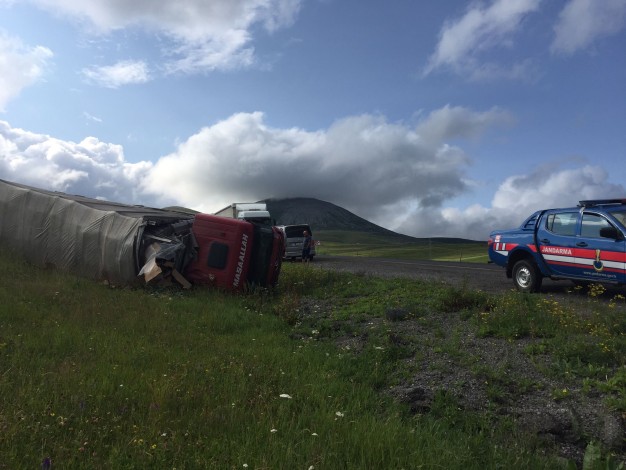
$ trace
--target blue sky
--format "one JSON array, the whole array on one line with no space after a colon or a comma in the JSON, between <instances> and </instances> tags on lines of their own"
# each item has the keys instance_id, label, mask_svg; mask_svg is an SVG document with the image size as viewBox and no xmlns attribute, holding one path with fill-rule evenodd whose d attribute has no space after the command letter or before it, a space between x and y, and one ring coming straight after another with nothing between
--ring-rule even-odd
<instances>
[{"instance_id":1,"label":"blue sky","mask_svg":"<svg viewBox=\"0 0 626 470\"><path fill-rule=\"evenodd\" d=\"M198 0L117 2L112 0L0 0L0 178L69 193L160 207L175 204L213 213L231 202L254 201L270 197L313 197L334 203L385 227L419 237L447 236L483 240L492 229L517 225L528 213L542 207L575 205L579 199L626 197L626 0L506 0L417 2L412 0Z\"/></svg>"}]
</instances>

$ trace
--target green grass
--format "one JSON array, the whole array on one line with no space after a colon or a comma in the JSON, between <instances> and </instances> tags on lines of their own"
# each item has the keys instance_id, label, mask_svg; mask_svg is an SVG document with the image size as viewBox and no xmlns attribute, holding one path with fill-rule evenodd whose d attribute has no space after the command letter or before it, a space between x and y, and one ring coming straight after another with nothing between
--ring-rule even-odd
<instances>
[{"instance_id":1,"label":"green grass","mask_svg":"<svg viewBox=\"0 0 626 470\"><path fill-rule=\"evenodd\" d=\"M407 241L407 237L397 236L388 236L363 232L337 231L317 231L314 237L321 243L317 248L318 254L327 255L358 256L391 258L416 260L421 259L444 261L486 263L488 259L486 243L452 239L421 239L417 241Z\"/></svg>"},{"instance_id":2,"label":"green grass","mask_svg":"<svg viewBox=\"0 0 626 470\"><path fill-rule=\"evenodd\" d=\"M392 308L418 319L444 312L461 312L466 318L484 322L482 311L499 312L499 301L483 293L417 281L402 280L388 281L362 276L329 272L298 264L286 265L277 291L238 296L198 289L190 292L114 288L56 272L31 267L4 253L0 261L0 468L36 468L48 457L56 468L88 469L113 468L255 468L262 469L431 468L558 468L567 466L528 436L519 435L511 423L493 422L488 415L460 411L455 399L442 391L436 396L430 413L413 415L383 392L397 379L406 350L401 342L392 347L384 327L372 331L372 341L358 354L338 348L331 339L339 335L350 335L354 319L384 318ZM299 310L305 297L314 303L330 302L334 307L331 318L315 320ZM484 328L484 334L511 336L511 328L494 325ZM615 375L614 390L624 391L623 375ZM624 349L616 349L610 359L622 361ZM375 346L383 339L391 346L382 351ZM536 330L519 328L517 334L531 334ZM456 349L459 342L452 342L445 347Z\"/></svg>"},{"instance_id":3,"label":"green grass","mask_svg":"<svg viewBox=\"0 0 626 470\"><path fill-rule=\"evenodd\" d=\"M626 324L624 296L618 294L607 302L599 302L593 290L601 287L593 286L588 298L576 299L576 303L570 304L556 301L548 297L511 293L501 297L496 305L488 312L483 312L476 317L480 333L485 336L497 336L513 340L528 337L542 340L530 348L529 352L535 354L551 353L560 364L579 364L573 369L568 365L568 372L574 372L582 376L587 376L590 369L598 368L600 375L605 376L608 369L621 368L626 367Z\"/></svg>"}]
</instances>

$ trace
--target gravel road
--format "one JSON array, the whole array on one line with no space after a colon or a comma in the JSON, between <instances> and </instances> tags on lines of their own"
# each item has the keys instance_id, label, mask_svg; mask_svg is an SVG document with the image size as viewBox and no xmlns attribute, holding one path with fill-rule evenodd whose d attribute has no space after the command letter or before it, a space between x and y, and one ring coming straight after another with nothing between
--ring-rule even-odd
<instances>
[{"instance_id":1,"label":"gravel road","mask_svg":"<svg viewBox=\"0 0 626 470\"><path fill-rule=\"evenodd\" d=\"M486 263L482 264L455 262L441 262L425 260L405 260L364 257L318 255L311 264L324 269L330 269L358 273L362 273L385 277L407 277L421 279L439 280L458 285L464 285L491 293L504 293L514 288L512 280L506 277L504 269L498 266ZM549 279L544 279L542 292L551 293L563 293L572 287L572 283L568 281L553 281Z\"/></svg>"}]
</instances>

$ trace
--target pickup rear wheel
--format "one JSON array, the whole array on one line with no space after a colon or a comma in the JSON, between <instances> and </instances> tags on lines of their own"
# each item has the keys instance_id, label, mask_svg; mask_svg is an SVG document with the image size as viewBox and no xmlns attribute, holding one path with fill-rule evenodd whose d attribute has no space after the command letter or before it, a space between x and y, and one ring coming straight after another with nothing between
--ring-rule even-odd
<instances>
[{"instance_id":1,"label":"pickup rear wheel","mask_svg":"<svg viewBox=\"0 0 626 470\"><path fill-rule=\"evenodd\" d=\"M532 261L524 260L520 260L513 266L513 280L516 287L520 292L531 293L539 292L542 282L542 277L536 265Z\"/></svg>"}]
</instances>

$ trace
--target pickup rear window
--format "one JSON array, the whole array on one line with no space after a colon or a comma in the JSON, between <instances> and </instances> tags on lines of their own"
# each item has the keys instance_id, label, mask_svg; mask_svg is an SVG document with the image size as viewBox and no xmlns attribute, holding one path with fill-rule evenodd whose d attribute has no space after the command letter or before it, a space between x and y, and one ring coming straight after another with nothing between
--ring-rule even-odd
<instances>
[{"instance_id":1,"label":"pickup rear window","mask_svg":"<svg viewBox=\"0 0 626 470\"><path fill-rule=\"evenodd\" d=\"M548 215L546 223L546 229L554 234L566 236L576 236L576 225L578 218L578 212L565 212L563 213L554 213Z\"/></svg>"},{"instance_id":2,"label":"pickup rear window","mask_svg":"<svg viewBox=\"0 0 626 470\"><path fill-rule=\"evenodd\" d=\"M535 214L526 221L523 226L523 229L534 229L534 228L536 224L538 215L536 214Z\"/></svg>"}]
</instances>

